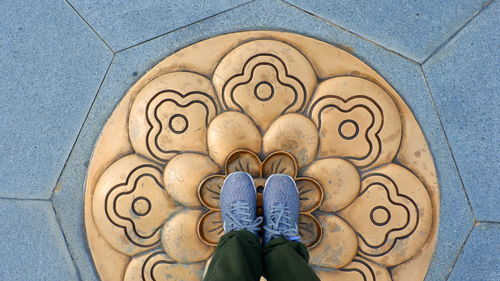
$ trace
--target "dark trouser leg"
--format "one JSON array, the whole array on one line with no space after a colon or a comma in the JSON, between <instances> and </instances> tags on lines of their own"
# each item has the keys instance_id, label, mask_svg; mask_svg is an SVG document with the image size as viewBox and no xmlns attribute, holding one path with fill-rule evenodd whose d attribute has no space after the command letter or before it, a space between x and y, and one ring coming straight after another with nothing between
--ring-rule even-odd
<instances>
[{"instance_id":1,"label":"dark trouser leg","mask_svg":"<svg viewBox=\"0 0 500 281\"><path fill-rule=\"evenodd\" d=\"M203 281L258 281L263 272L262 252L259 238L251 232L244 230L239 231L232 231L221 237L216 250Z\"/></svg>"},{"instance_id":2,"label":"dark trouser leg","mask_svg":"<svg viewBox=\"0 0 500 281\"><path fill-rule=\"evenodd\" d=\"M306 246L299 242L289 241L283 238L275 238L263 247L264 265L264 275L268 281L318 281L320 280L309 266L308 263L309 255Z\"/></svg>"}]
</instances>

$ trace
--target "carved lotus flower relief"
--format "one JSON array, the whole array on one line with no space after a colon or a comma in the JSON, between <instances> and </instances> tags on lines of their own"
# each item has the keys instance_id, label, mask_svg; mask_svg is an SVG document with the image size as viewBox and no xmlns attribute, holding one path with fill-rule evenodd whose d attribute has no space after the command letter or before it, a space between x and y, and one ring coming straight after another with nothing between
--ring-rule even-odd
<instances>
[{"instance_id":1,"label":"carved lotus flower relief","mask_svg":"<svg viewBox=\"0 0 500 281\"><path fill-rule=\"evenodd\" d=\"M152 73L136 87L122 116L126 116L127 143L101 171L91 191L87 190L94 229L102 237L99 241L121 258L122 280L162 280L167 274L183 280L201 280L206 261L210 258L223 231L218 202L220 189L226 175L234 171L245 171L251 174L260 193L266 179L272 173L285 173L293 177L299 188L301 202L300 231L310 252L310 262L323 280L396 280L405 267L397 267L421 254L419 250L428 244L436 222L429 188L422 182L419 167L405 164L409 162L402 150L409 146L402 117L412 113L401 111L401 102L374 80L360 75L326 75L317 58L304 50L313 45L285 43L277 39L256 39L220 51L211 72L197 73L190 68ZM103 254L91 246L98 270L104 280L109 274L98 268L106 264L98 257ZM350 55L341 53L353 62L362 63ZM342 52L328 44L329 52ZM181 62L186 53L182 53L175 58ZM96 243L89 235L90 244Z\"/></svg>"}]
</instances>

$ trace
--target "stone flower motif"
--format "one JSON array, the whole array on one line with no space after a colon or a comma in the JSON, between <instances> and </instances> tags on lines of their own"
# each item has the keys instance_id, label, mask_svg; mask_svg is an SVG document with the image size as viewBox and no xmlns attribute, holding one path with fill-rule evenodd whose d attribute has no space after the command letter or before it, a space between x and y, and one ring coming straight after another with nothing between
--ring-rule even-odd
<instances>
[{"instance_id":1,"label":"stone flower motif","mask_svg":"<svg viewBox=\"0 0 500 281\"><path fill-rule=\"evenodd\" d=\"M201 240L207 244L212 246L216 246L218 241L223 234L223 228L221 215L219 207L220 191L226 176L233 172L239 171L243 171L252 175L257 191L257 202L259 215L262 215L262 196L266 180L270 175L278 173L283 174L287 174L294 178L299 191L301 205L300 212L299 231L305 244L310 247L314 247L319 241L321 237L321 228L319 222L312 214L321 204L323 197L323 192L318 182L308 177L297 177L298 170L298 166L296 161L292 155L286 152L282 151L272 153L265 158L264 161L260 161L259 156L250 151L242 150L237 150L228 156L224 165L225 175L218 174L209 176L202 181L199 187L198 193L198 197L201 203L210 210L202 216L198 224L198 233Z\"/></svg>"},{"instance_id":2,"label":"stone flower motif","mask_svg":"<svg viewBox=\"0 0 500 281\"><path fill-rule=\"evenodd\" d=\"M264 187L265 178L274 173L286 173L294 178L300 190L301 204L300 230L306 244L310 249L310 262L322 278L344 280L392 280L388 268L401 264L414 256L426 241L431 229L433 208L426 187L410 170L394 162L402 137L402 125L398 108L384 89L367 79L348 75L331 77L319 83L313 66L303 54L290 45L272 40L255 40L240 45L228 53L218 64L210 81L206 76L191 72L173 72L156 77L144 86L134 99L128 115L128 135L133 153L116 160L102 173L93 192L92 213L98 231L115 251L130 257L123 280L166 280L166 275L182 280L201 280L203 269L223 231L218 206L219 192L226 175L234 171L245 171L251 174L259 191Z\"/></svg>"}]
</instances>

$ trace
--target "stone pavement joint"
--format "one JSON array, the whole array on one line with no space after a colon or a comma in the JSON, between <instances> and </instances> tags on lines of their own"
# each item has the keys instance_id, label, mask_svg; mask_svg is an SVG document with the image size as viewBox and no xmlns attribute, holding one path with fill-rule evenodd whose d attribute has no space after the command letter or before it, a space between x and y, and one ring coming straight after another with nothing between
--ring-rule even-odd
<instances>
[{"instance_id":1,"label":"stone pavement joint","mask_svg":"<svg viewBox=\"0 0 500 281\"><path fill-rule=\"evenodd\" d=\"M101 36L87 21L78 11L68 0L65 0L65 1L78 15L85 23L108 48L111 52L116 53L116 51L111 48L111 47Z\"/></svg>"},{"instance_id":2,"label":"stone pavement joint","mask_svg":"<svg viewBox=\"0 0 500 281\"><path fill-rule=\"evenodd\" d=\"M464 193L467 200L468 205L473 214L473 215L475 219L474 210L470 201L469 196L465 188L464 182L461 175L460 171L458 168L457 162L454 155L450 145L448 139L446 132L446 131L443 126L443 123L439 114L432 91L429 86L427 78L423 68L420 64L420 69L423 77L425 81L428 92L433 104L433 109L435 113L442 128L443 133L445 138L448 149L452 158L455 169L458 171L458 176L460 180L460 185Z\"/></svg>"},{"instance_id":3,"label":"stone pavement joint","mask_svg":"<svg viewBox=\"0 0 500 281\"><path fill-rule=\"evenodd\" d=\"M466 236L466 238L462 244L461 245L459 253L455 258L447 274L446 275L445 280L449 280L449 278L453 271L457 263L463 252L465 246L474 228L475 223L471 225Z\"/></svg>"},{"instance_id":4,"label":"stone pavement joint","mask_svg":"<svg viewBox=\"0 0 500 281\"><path fill-rule=\"evenodd\" d=\"M76 138L65 161L64 165L59 174L56 184L53 189L50 198L51 201L53 198L54 194L61 191L62 186L60 183L60 179L64 171L69 160L70 156L73 151L76 144L77 143L84 126L95 102L102 86L105 80L115 57L114 53L105 72L97 90L86 114L85 118L85 122L82 123L79 130Z\"/></svg>"},{"instance_id":5,"label":"stone pavement joint","mask_svg":"<svg viewBox=\"0 0 500 281\"><path fill-rule=\"evenodd\" d=\"M311 1L297 0L285 0L285 1L337 24L345 28L379 43L402 54L406 57L410 57L416 61L421 62L444 41L456 31L456 27L460 27L485 4L486 0L472 0L468 1L454 0L448 1L446 6L437 1L430 0L424 1L402 1L396 2L383 0L378 2L366 1L359 1L354 5L348 1L338 1L332 2L324 0ZM440 16L440 21L435 20ZM392 24L394 22L399 24Z\"/></svg>"},{"instance_id":6,"label":"stone pavement joint","mask_svg":"<svg viewBox=\"0 0 500 281\"><path fill-rule=\"evenodd\" d=\"M84 184L84 176L91 151L96 140L100 130L116 104L129 87L153 65L177 50L211 36L243 30L254 29L264 29L287 30L301 33L318 38L331 44L350 46L356 49L356 54L382 74L399 92L411 109L421 126L434 154L443 195L442 208L443 217L437 252L430 270L435 273L428 276L427 280L445 280L442 271L447 271L451 268L446 255L452 257L453 265L457 257L455 244L465 241L461 236L468 235L473 223L472 215L458 178L449 149L449 144L444 142L443 130L434 112L425 112L433 106L428 94L422 94L427 88L416 64L379 45L374 44L324 20L303 12L277 1L256 1L218 15L135 46L117 54L113 61L94 103L67 161L59 180L63 187L60 192L52 194L52 198L73 256L83 280L98 280L92 264L81 225L83 214L78 206L82 207L83 201L81 188ZM445 220L450 217L457 221Z\"/></svg>"},{"instance_id":7,"label":"stone pavement joint","mask_svg":"<svg viewBox=\"0 0 500 281\"><path fill-rule=\"evenodd\" d=\"M63 230L62 231L61 219L57 213L57 211L51 199L50 204L51 202L51 206L55 215L56 221L59 228L63 237L65 245L74 267L75 268L78 279L78 280L82 280L81 273L80 275L80 270L77 265L75 260L70 250L69 249L69 244L65 234Z\"/></svg>"},{"instance_id":8,"label":"stone pavement joint","mask_svg":"<svg viewBox=\"0 0 500 281\"><path fill-rule=\"evenodd\" d=\"M484 3L482 7L477 11L454 33L449 38L442 42L442 44L437 47L426 59L421 62L421 65L423 65L444 47L454 38L467 26L494 1L495 0L489 0L488 2Z\"/></svg>"},{"instance_id":9,"label":"stone pavement joint","mask_svg":"<svg viewBox=\"0 0 500 281\"><path fill-rule=\"evenodd\" d=\"M63 239L62 232L57 223L55 215L53 211L51 202L40 200L30 200L0 199L0 211L2 214L2 230L0 233L0 248L5 258L0 264L0 280L75 280L78 278L75 266L68 252L68 248Z\"/></svg>"},{"instance_id":10,"label":"stone pavement joint","mask_svg":"<svg viewBox=\"0 0 500 281\"><path fill-rule=\"evenodd\" d=\"M500 70L497 58L498 54L497 48L499 36L490 26L497 26L500 22L497 16L500 6L498 2L494 2L486 8L444 47L422 66L446 137L476 219L480 221L495 221L500 220L500 209L496 199L496 187L493 183L499 182L499 174L491 167L498 167L499 161L498 155L494 153L499 149L498 142L491 141L492 137L498 135L500 121L497 109L500 99L497 93Z\"/></svg>"},{"instance_id":11,"label":"stone pavement joint","mask_svg":"<svg viewBox=\"0 0 500 281\"><path fill-rule=\"evenodd\" d=\"M208 19L224 14L249 4L258 0L250 0L250 1L240 4L234 7L224 11L217 13L205 18L196 21L164 33L151 38L138 43L124 48L116 52L121 52L138 46L148 42L164 36L171 33L187 28L191 26L207 20Z\"/></svg>"},{"instance_id":12,"label":"stone pavement joint","mask_svg":"<svg viewBox=\"0 0 500 281\"><path fill-rule=\"evenodd\" d=\"M447 280L453 281L470 280L497 281L500 273L498 269L498 264L500 264L500 223L477 223L471 232L452 271Z\"/></svg>"},{"instance_id":13,"label":"stone pavement joint","mask_svg":"<svg viewBox=\"0 0 500 281\"><path fill-rule=\"evenodd\" d=\"M0 193L2 197L16 198L49 199L54 186L76 137L78 128L85 122L84 117L97 90L101 77L104 73L112 53L67 4L61 1L40 0L29 4L22 1L1 1L0 34L1 41L0 59L5 67L0 68L0 82L2 86L1 104L0 145L3 154L0 163L3 172Z\"/></svg>"},{"instance_id":14,"label":"stone pavement joint","mask_svg":"<svg viewBox=\"0 0 500 281\"><path fill-rule=\"evenodd\" d=\"M401 57L402 58L410 61L416 64L420 64L421 63L400 53L387 47L380 43L376 42L357 33L353 31L339 25L327 19L317 15L309 11L302 9L302 8L284 0L278 0L276 1L281 1L286 4L304 13L319 19L327 23L358 37L372 44L396 55Z\"/></svg>"},{"instance_id":15,"label":"stone pavement joint","mask_svg":"<svg viewBox=\"0 0 500 281\"><path fill-rule=\"evenodd\" d=\"M235 0L231 1L221 0L192 0L176 1L172 0L166 1L154 1L128 2L126 6L114 1L101 1L97 2L89 1L81 1L65 0L71 3L75 8L109 45L113 50L118 51L125 49L165 33L201 20L206 19L240 5L249 1L247 0Z\"/></svg>"}]
</instances>

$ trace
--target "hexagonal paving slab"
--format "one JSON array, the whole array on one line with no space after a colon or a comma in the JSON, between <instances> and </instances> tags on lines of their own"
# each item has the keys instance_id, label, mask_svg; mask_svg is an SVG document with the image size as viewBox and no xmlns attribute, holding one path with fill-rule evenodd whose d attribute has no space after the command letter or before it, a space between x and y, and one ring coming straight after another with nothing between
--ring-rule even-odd
<instances>
[{"instance_id":1,"label":"hexagonal paving slab","mask_svg":"<svg viewBox=\"0 0 500 281\"><path fill-rule=\"evenodd\" d=\"M423 66L438 111L457 165L477 220L495 222L500 221L500 209L498 205L498 196L492 196L498 192L498 184L491 184L500 182L500 175L496 169L490 167L500 167L500 158L497 153L500 149L498 141L490 141L491 137L500 134L500 116L497 109L500 104L500 96L498 92L498 83L500 75L500 68L497 45L500 40L500 36L494 27L500 25L500 3L496 0L488 7L465 28L454 39L427 62Z\"/></svg>"},{"instance_id":2,"label":"hexagonal paving slab","mask_svg":"<svg viewBox=\"0 0 500 281\"><path fill-rule=\"evenodd\" d=\"M386 0L375 1L365 0L355 2L342 0L333 1L325 0L284 0L294 5L326 19L364 37L374 41L384 46L418 62L423 62L427 57L473 17L489 0L447 0L444 6L440 0L428 0L422 1L402 0L398 1Z\"/></svg>"},{"instance_id":3,"label":"hexagonal paving slab","mask_svg":"<svg viewBox=\"0 0 500 281\"><path fill-rule=\"evenodd\" d=\"M0 265L0 280L78 280L78 274L67 248L64 237L59 227L50 201L40 200L24 200L0 199L1 224L0 235L0 247L2 254L2 261Z\"/></svg>"},{"instance_id":4,"label":"hexagonal paving slab","mask_svg":"<svg viewBox=\"0 0 500 281\"><path fill-rule=\"evenodd\" d=\"M2 90L0 97L0 150L3 155L0 159L0 166L2 170L2 181L0 185L0 197L46 199L50 198L60 173L70 152L112 58L113 54L99 38L64 1L55 1L43 0L31 3L20 1L3 1L0 5L1 14L0 19L0 60L2 64L0 71L0 83ZM26 168L28 162L33 164Z\"/></svg>"},{"instance_id":5,"label":"hexagonal paving slab","mask_svg":"<svg viewBox=\"0 0 500 281\"><path fill-rule=\"evenodd\" d=\"M138 1L118 2L110 0L97 1L87 0L69 0L69 2L110 46L113 50L118 51L131 46L192 23L225 11L249 1L247 0L234 0L230 1L218 0L185 0L181 1L165 0L150 0Z\"/></svg>"},{"instance_id":6,"label":"hexagonal paving slab","mask_svg":"<svg viewBox=\"0 0 500 281\"><path fill-rule=\"evenodd\" d=\"M362 278L364 270L391 280L402 280L410 272L421 271L419 279L423 280L435 247L439 208L439 190L432 156L416 120L396 91L376 72L354 56L336 47L314 39L291 33L263 31L230 34L209 39L183 49L162 61L139 80L121 101L104 127L89 166L85 195L85 222L90 248L98 271L102 280L117 280L139 275L152 259L164 260L172 266L157 268L183 278L201 280L203 265L214 250L203 231L204 217L218 204L202 199L204 183L231 170L247 171L253 174L257 185L271 173L285 171L302 178L305 190L319 191L321 196L304 197L303 206L313 206L306 215L317 224L312 230L311 261L321 275L344 276L346 271L356 272ZM314 212L317 207L328 212ZM329 173L323 170L338 167ZM189 268L174 265L190 264Z\"/></svg>"}]
</instances>

